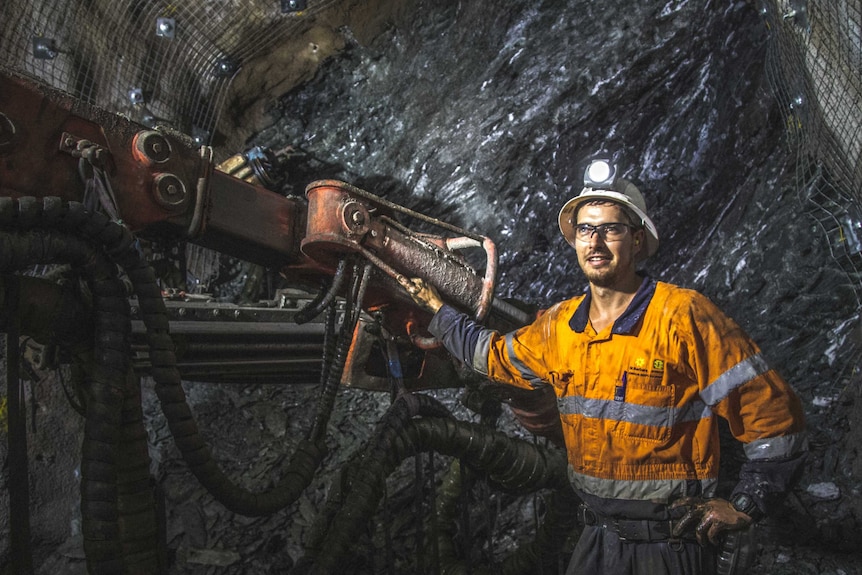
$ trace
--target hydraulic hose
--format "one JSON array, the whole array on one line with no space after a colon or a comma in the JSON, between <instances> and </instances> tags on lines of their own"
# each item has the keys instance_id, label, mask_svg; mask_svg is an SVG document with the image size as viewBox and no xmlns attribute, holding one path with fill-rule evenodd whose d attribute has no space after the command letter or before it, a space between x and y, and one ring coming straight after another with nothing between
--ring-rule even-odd
<instances>
[{"instance_id":1,"label":"hydraulic hose","mask_svg":"<svg viewBox=\"0 0 862 575\"><path fill-rule=\"evenodd\" d=\"M316 558L324 551L330 553L331 529L339 529L332 526L340 514L346 514L350 523L349 530L365 521L376 507L376 500L371 503L370 509L358 509L359 517L351 518L352 512L345 511L342 493L352 501L360 498L351 491L356 476L363 473L366 462L372 462L373 472L380 471L381 461L391 449L391 437L403 433L412 418L421 415L432 417L451 417L451 413L440 402L429 396L422 394L406 394L398 397L390 406L377 425L375 432L364 453L358 455L357 459L343 467L339 475L334 481L325 505L319 514L309 535L306 547L306 555L297 562L292 573L305 573L312 572ZM336 555L343 556L350 543L342 538L337 545ZM386 475L379 475L380 489L376 496L379 500ZM359 501L357 505L361 508L363 502Z\"/></svg>"},{"instance_id":2,"label":"hydraulic hose","mask_svg":"<svg viewBox=\"0 0 862 575\"><path fill-rule=\"evenodd\" d=\"M139 383L130 370L126 372L132 378L127 381L118 440L119 448L117 463L117 504L119 537L127 573L151 574L158 571L156 556L156 523L149 474L149 459L141 409ZM93 310L70 288L42 278L23 276L16 276L21 288L21 298L13 310L5 297L6 285L0 283L0 307L19 319L23 333L46 345L61 345L71 353L76 364L92 375L94 362L94 331ZM94 550L92 541L86 540L86 546L92 572L104 572L98 550ZM88 496L92 483L89 475L82 480L81 489L85 501L93 498ZM88 507L84 505L82 516L87 534L94 519L87 511ZM98 299L95 304L104 306L104 301ZM78 408L85 420L88 414ZM66 391L71 403L76 401ZM99 336L98 341L104 341L105 336Z\"/></svg>"},{"instance_id":3,"label":"hydraulic hose","mask_svg":"<svg viewBox=\"0 0 862 575\"><path fill-rule=\"evenodd\" d=\"M300 324L306 323L316 317L331 305L340 291L344 281L346 268L347 259L340 259L332 279L327 289L321 289L312 301L305 306L295 314L294 319L295 323Z\"/></svg>"},{"instance_id":4,"label":"hydraulic hose","mask_svg":"<svg viewBox=\"0 0 862 575\"><path fill-rule=\"evenodd\" d=\"M358 265L354 265L353 278L353 285L347 303L345 316L335 345L334 354L331 361L324 361L324 368L321 375L322 389L318 401L315 417L308 435L308 440L315 443L320 443L324 441L329 420L331 415L352 339L353 332L358 321L362 301L371 271L371 265L366 263L363 268L362 275L358 273Z\"/></svg>"},{"instance_id":5,"label":"hydraulic hose","mask_svg":"<svg viewBox=\"0 0 862 575\"><path fill-rule=\"evenodd\" d=\"M16 224L26 231L0 233L0 269L7 271L20 270L38 263L69 263L85 277L92 293L95 327L91 374L87 388L86 416L81 468L81 507L85 549L89 571L94 574L153 573L157 571L152 496L149 487L149 460L142 416L125 420L123 415L134 415L134 410L127 403L132 387L126 377L129 372L129 344L130 324L127 299L123 284L117 278L116 267L88 243L78 237L50 230L27 229L37 221L26 200L21 211L9 211L9 202L0 202L0 225ZM26 299L20 309L24 318L32 318L32 307L37 303ZM43 295L44 291L35 290L24 298ZM43 331L45 326L37 321L33 331ZM60 331L69 332L69 326L59 326ZM136 517L132 520L124 513L128 511Z\"/></svg>"},{"instance_id":6,"label":"hydraulic hose","mask_svg":"<svg viewBox=\"0 0 862 575\"><path fill-rule=\"evenodd\" d=\"M185 398L176 364L173 341L170 336L167 311L152 268L136 249L135 238L128 229L97 212L90 212L79 202L66 202L60 198L46 197L41 201L27 197L16 201L10 198L0 198L0 226L26 228L37 226L58 228L83 237L103 247L105 253L124 270L132 284L147 332L155 390L175 441L183 457L198 480L215 498L232 511L249 516L273 513L295 501L311 480L325 453L324 442L304 441L300 443L281 482L269 492L253 493L239 487L228 479L214 461L208 447L201 436ZM116 393L105 399L112 401L112 410L120 404L121 397ZM110 355L117 356L123 354L110 348ZM107 315L104 319L109 325L114 318ZM20 258L29 262L33 258ZM89 262L79 262L80 267Z\"/></svg>"},{"instance_id":7,"label":"hydraulic hose","mask_svg":"<svg viewBox=\"0 0 862 575\"><path fill-rule=\"evenodd\" d=\"M554 573L558 571L558 562L564 545L578 525L577 512L580 501L569 485L558 488L552 492L545 507L546 512L533 540L522 544L499 564L489 568L475 565L458 556L454 542L457 536L460 495L463 488L462 468L459 461L454 461L442 479L436 504L436 512L438 525L437 546L440 551L440 575L528 575L534 573Z\"/></svg>"},{"instance_id":8,"label":"hydraulic hose","mask_svg":"<svg viewBox=\"0 0 862 575\"><path fill-rule=\"evenodd\" d=\"M390 456L392 461L400 461L409 456L431 449L439 453L462 459L472 468L483 471L492 483L508 492L523 493L543 489L556 489L569 486L566 468L567 464L564 453L557 449L549 449L522 439L511 437L500 431L474 423L447 419L422 419L410 422L404 434L393 441L394 452Z\"/></svg>"},{"instance_id":9,"label":"hydraulic hose","mask_svg":"<svg viewBox=\"0 0 862 575\"><path fill-rule=\"evenodd\" d=\"M396 408L401 398L393 404L392 415L388 413L380 423L374 439L358 462L346 471L345 479L349 493L340 508L324 517L329 526L307 548L307 555L297 563L297 573L334 573L355 540L355 535L374 513L382 496L385 479L408 457L429 451L464 459L473 468L488 474L494 483L509 491L568 488L565 457L560 451L547 449L481 425L443 417L431 398L415 394ZM419 419L407 418L408 414L431 416Z\"/></svg>"},{"instance_id":10,"label":"hydraulic hose","mask_svg":"<svg viewBox=\"0 0 862 575\"><path fill-rule=\"evenodd\" d=\"M21 323L10 308L17 307L20 290L15 277L5 278L4 305L1 310L12 317L4 317L4 325L6 333L5 350L6 401L6 426L8 450L4 467L8 466L7 485L9 492L9 550L10 558L7 562L9 568L24 575L32 575L33 571L32 555L29 543L30 538L29 491L29 476L27 460L27 433L23 391L20 379L19 350L19 329Z\"/></svg>"},{"instance_id":11,"label":"hydraulic hose","mask_svg":"<svg viewBox=\"0 0 862 575\"><path fill-rule=\"evenodd\" d=\"M146 329L152 367L151 374L156 383L155 390L175 442L191 471L212 496L230 510L243 515L256 516L271 514L294 502L310 482L325 453L324 442L303 441L299 444L282 479L271 491L256 493L243 489L227 477L214 460L208 446L201 435L187 402L177 366L173 340L170 336L168 314L153 269L131 245L122 249L111 250L115 260L125 271L132 284ZM109 227L114 226L125 229L109 221Z\"/></svg>"}]
</instances>

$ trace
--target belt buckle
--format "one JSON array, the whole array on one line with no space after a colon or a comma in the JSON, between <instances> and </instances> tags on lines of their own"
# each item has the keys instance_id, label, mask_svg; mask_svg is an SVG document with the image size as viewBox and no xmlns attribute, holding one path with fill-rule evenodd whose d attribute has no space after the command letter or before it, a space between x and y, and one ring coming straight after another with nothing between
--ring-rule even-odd
<instances>
[{"instance_id":1,"label":"belt buckle","mask_svg":"<svg viewBox=\"0 0 862 575\"><path fill-rule=\"evenodd\" d=\"M616 520L613 523L613 529L617 535L620 541L626 542L631 541L640 541L642 535L636 527L633 527L638 524L631 520L622 521Z\"/></svg>"},{"instance_id":2,"label":"belt buckle","mask_svg":"<svg viewBox=\"0 0 862 575\"><path fill-rule=\"evenodd\" d=\"M616 525L614 531L616 534L620 542L626 543L632 541L620 530L618 525Z\"/></svg>"}]
</instances>

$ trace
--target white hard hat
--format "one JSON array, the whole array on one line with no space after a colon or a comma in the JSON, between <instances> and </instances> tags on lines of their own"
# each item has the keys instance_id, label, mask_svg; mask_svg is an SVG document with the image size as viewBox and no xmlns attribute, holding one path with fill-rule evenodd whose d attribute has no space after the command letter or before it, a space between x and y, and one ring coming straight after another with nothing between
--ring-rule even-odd
<instances>
[{"instance_id":1,"label":"white hard hat","mask_svg":"<svg viewBox=\"0 0 862 575\"><path fill-rule=\"evenodd\" d=\"M646 232L646 257L651 256L657 251L659 240L655 225L646 213L646 205L642 195L636 186L627 180L615 177L615 171L608 161L596 160L588 167L585 173L585 186L579 195L567 201L560 211L558 219L559 227L564 237L571 246L575 248L575 217L579 206L592 200L603 199L615 202L625 207L636 215L639 220L632 223L643 226Z\"/></svg>"}]
</instances>

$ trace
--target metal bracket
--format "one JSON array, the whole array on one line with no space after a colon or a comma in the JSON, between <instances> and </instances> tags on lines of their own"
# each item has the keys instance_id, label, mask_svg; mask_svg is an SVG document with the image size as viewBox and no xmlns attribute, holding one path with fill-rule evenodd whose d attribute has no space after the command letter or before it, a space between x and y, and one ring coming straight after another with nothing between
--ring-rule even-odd
<instances>
[{"instance_id":1,"label":"metal bracket","mask_svg":"<svg viewBox=\"0 0 862 575\"><path fill-rule=\"evenodd\" d=\"M174 18L160 17L156 21L156 36L171 39L175 38L176 26L176 22Z\"/></svg>"},{"instance_id":2,"label":"metal bracket","mask_svg":"<svg viewBox=\"0 0 862 575\"><path fill-rule=\"evenodd\" d=\"M284 15L285 13L298 12L307 9L307 0L281 0L281 11Z\"/></svg>"},{"instance_id":3,"label":"metal bracket","mask_svg":"<svg viewBox=\"0 0 862 575\"><path fill-rule=\"evenodd\" d=\"M139 105L144 104L145 100L144 94L141 88L134 87L129 89L127 94L130 102L134 105Z\"/></svg>"},{"instance_id":4,"label":"metal bracket","mask_svg":"<svg viewBox=\"0 0 862 575\"><path fill-rule=\"evenodd\" d=\"M110 153L106 148L93 142L76 136L67 132L63 132L60 139L59 150L72 156L78 158L82 158L88 161L91 165L104 167L105 161Z\"/></svg>"},{"instance_id":5,"label":"metal bracket","mask_svg":"<svg viewBox=\"0 0 862 575\"><path fill-rule=\"evenodd\" d=\"M216 77L227 78L231 77L238 71L239 65L233 60L228 57L222 57L216 60L214 74Z\"/></svg>"},{"instance_id":6,"label":"metal bracket","mask_svg":"<svg viewBox=\"0 0 862 575\"><path fill-rule=\"evenodd\" d=\"M54 39L40 36L34 36L32 42L33 53L34 57L38 59L49 60L53 59L58 55L59 51L56 47Z\"/></svg>"},{"instance_id":7,"label":"metal bracket","mask_svg":"<svg viewBox=\"0 0 862 575\"><path fill-rule=\"evenodd\" d=\"M795 24L806 32L810 32L810 24L807 13L807 0L788 0L788 10L784 12L783 17L784 20L792 20L794 24Z\"/></svg>"}]
</instances>

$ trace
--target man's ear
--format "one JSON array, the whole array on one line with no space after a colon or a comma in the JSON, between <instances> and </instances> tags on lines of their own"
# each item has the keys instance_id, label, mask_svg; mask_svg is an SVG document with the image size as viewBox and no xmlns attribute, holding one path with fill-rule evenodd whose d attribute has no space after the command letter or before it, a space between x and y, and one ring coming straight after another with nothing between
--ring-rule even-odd
<instances>
[{"instance_id":1,"label":"man's ear","mask_svg":"<svg viewBox=\"0 0 862 575\"><path fill-rule=\"evenodd\" d=\"M646 249L645 240L645 230L642 228L639 229L634 232L634 239L633 243L636 248L636 252Z\"/></svg>"}]
</instances>

